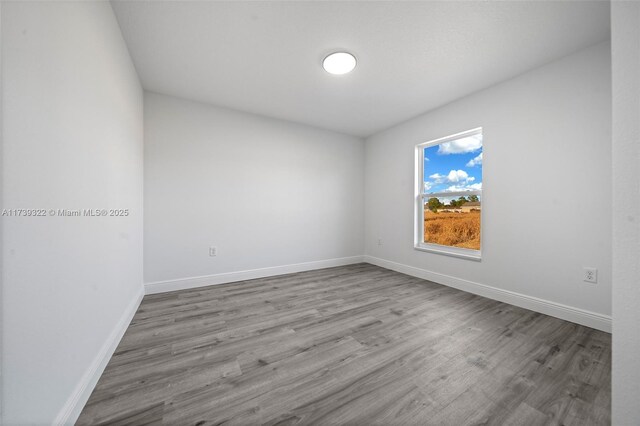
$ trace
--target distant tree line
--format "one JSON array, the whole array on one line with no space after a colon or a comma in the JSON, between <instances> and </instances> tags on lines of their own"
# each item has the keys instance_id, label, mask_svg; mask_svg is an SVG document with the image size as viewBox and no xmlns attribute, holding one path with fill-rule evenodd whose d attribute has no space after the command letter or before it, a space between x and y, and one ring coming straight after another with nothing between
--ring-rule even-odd
<instances>
[{"instance_id":1,"label":"distant tree line","mask_svg":"<svg viewBox=\"0 0 640 426\"><path fill-rule=\"evenodd\" d=\"M468 202L478 202L479 200L478 195L470 195L467 197L462 196L455 200L451 200L447 206L437 198L433 197L428 199L427 206L431 211L435 212L439 209L446 208L457 208L463 205Z\"/></svg>"}]
</instances>

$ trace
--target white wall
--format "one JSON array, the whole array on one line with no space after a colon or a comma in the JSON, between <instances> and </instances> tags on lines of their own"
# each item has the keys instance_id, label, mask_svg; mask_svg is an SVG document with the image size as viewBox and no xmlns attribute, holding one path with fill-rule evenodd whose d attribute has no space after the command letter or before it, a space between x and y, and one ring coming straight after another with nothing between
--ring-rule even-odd
<instances>
[{"instance_id":1,"label":"white wall","mask_svg":"<svg viewBox=\"0 0 640 426\"><path fill-rule=\"evenodd\" d=\"M366 219L365 234L367 255L452 277L605 315L611 314L611 211L620 208L611 204L611 118L610 48L608 43L602 43L413 119L366 139ZM484 128L483 259L477 262L414 250L414 145L480 126ZM582 282L583 266L598 267L599 283L595 285ZM377 245L377 238L383 239L383 245Z\"/></svg>"},{"instance_id":2,"label":"white wall","mask_svg":"<svg viewBox=\"0 0 640 426\"><path fill-rule=\"evenodd\" d=\"M2 74L2 54L1 50L2 42L2 6L0 2L0 188L3 188L3 172L4 168L1 166L3 162L3 146L2 139L3 131L2 96L1 98L3 81ZM3 274L4 276L3 258L2 254L4 241L2 228L3 229L4 218L0 215L0 319L3 319ZM3 384L3 362L2 358L3 354L3 328L0 324L0 423L2 422L4 405L2 388ZM3 208L3 200L2 193L0 193L0 212Z\"/></svg>"},{"instance_id":3,"label":"white wall","mask_svg":"<svg viewBox=\"0 0 640 426\"><path fill-rule=\"evenodd\" d=\"M640 278L640 182L638 178L640 159L640 3L613 1L612 7L613 126L613 203L616 207L613 214L613 370L612 375L613 425L640 425L640 405L638 401L640 393Z\"/></svg>"},{"instance_id":4,"label":"white wall","mask_svg":"<svg viewBox=\"0 0 640 426\"><path fill-rule=\"evenodd\" d=\"M363 251L363 183L364 147L361 139L314 128L151 93L145 93L145 183L144 194L145 282L155 282L361 255ZM218 247L218 256L210 257L208 251L210 246Z\"/></svg>"},{"instance_id":5,"label":"white wall","mask_svg":"<svg viewBox=\"0 0 640 426\"><path fill-rule=\"evenodd\" d=\"M4 424L34 423L51 424L76 396L125 310L142 292L143 99L142 90L110 5L106 2L2 2L3 141L4 159L3 203L5 208L50 209L129 208L130 217L13 217L4 219L3 369L4 373Z\"/></svg>"}]
</instances>

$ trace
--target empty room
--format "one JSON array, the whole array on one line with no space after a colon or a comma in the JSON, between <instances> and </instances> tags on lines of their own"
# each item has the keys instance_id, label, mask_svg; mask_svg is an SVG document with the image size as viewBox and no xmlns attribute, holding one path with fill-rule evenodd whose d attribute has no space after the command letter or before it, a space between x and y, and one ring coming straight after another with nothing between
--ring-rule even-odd
<instances>
[{"instance_id":1,"label":"empty room","mask_svg":"<svg viewBox=\"0 0 640 426\"><path fill-rule=\"evenodd\" d=\"M0 1L0 6L0 188L0 308L0 423L4 425L580 425L640 426L640 1L55 1Z\"/></svg>"}]
</instances>

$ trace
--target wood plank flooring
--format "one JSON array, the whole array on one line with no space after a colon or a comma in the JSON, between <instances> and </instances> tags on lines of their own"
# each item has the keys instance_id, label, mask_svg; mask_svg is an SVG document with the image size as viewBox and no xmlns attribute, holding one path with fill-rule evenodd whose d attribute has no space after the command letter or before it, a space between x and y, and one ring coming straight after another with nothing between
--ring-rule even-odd
<instances>
[{"instance_id":1,"label":"wood plank flooring","mask_svg":"<svg viewBox=\"0 0 640 426\"><path fill-rule=\"evenodd\" d=\"M77 422L81 424L260 425L606 425L610 424L611 339L609 334L367 264L359 264L210 287L146 296Z\"/></svg>"}]
</instances>

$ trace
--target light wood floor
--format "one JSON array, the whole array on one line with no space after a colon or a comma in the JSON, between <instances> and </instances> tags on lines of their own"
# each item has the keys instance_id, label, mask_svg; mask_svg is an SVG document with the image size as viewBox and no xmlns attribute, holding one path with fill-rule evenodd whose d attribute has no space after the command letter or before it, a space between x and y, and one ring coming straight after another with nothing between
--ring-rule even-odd
<instances>
[{"instance_id":1,"label":"light wood floor","mask_svg":"<svg viewBox=\"0 0 640 426\"><path fill-rule=\"evenodd\" d=\"M267 425L293 425L298 424L343 425L606 425L610 423L611 338L605 333L367 264L360 264L177 292L146 296L80 417L78 424Z\"/></svg>"}]
</instances>

